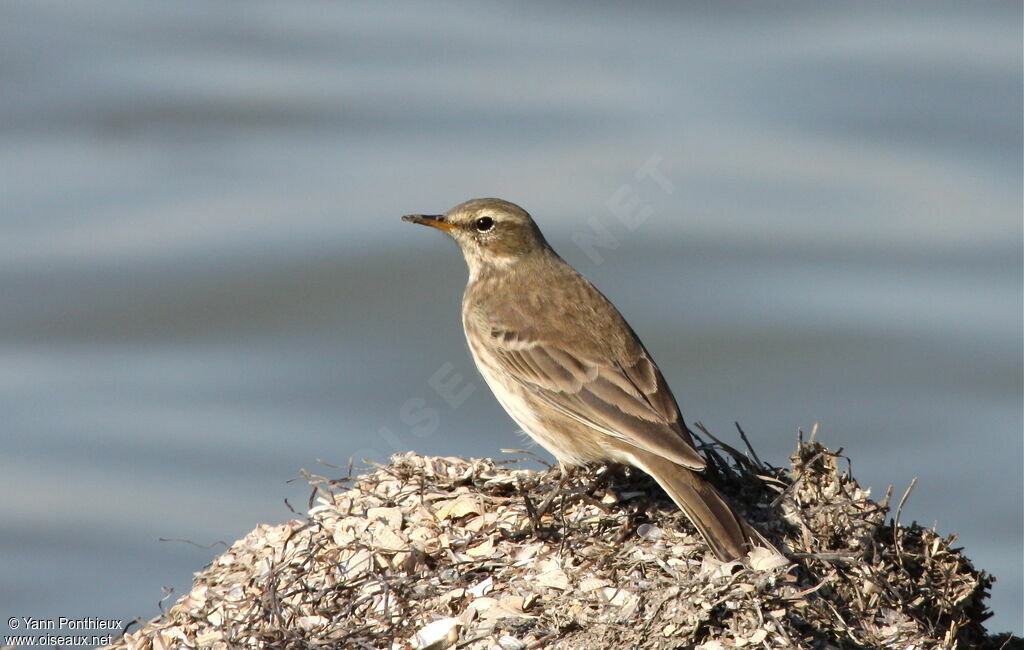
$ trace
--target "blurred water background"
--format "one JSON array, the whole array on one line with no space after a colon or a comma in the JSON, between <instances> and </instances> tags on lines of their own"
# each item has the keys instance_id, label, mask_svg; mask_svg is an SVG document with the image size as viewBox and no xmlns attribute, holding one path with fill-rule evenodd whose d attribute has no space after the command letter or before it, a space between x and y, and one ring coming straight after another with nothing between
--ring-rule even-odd
<instances>
[{"instance_id":1,"label":"blurred water background","mask_svg":"<svg viewBox=\"0 0 1024 650\"><path fill-rule=\"evenodd\" d=\"M165 586L187 592L192 575L220 550L159 538L230 542L260 523L289 520L285 498L301 510L308 492L297 471L410 449L427 454L494 456L525 443L476 375L464 345L458 313L466 273L456 247L438 233L399 222L403 213L438 212L474 196L499 196L522 204L535 215L553 245L619 305L659 362L688 416L735 443L734 420L741 421L763 458L783 465L800 429L821 422L819 439L850 454L855 475L879 496L921 478L903 515L959 536L973 561L996 575L991 629L1022 632L1022 88L1020 3L783 4L351 3L33 2L0 4L0 207L0 612L6 616L152 616ZM469 400L453 409L427 382L437 371L477 386ZM410 426L409 408L431 408L438 426ZM642 223L616 216L625 201ZM665 176L638 173L647 163Z\"/></svg>"}]
</instances>

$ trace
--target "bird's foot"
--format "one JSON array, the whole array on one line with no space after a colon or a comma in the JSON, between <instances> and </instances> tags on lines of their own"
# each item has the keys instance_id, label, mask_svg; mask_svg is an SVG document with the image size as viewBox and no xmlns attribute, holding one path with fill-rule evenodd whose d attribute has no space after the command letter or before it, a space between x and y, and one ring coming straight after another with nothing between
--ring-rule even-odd
<instances>
[{"instance_id":1,"label":"bird's foot","mask_svg":"<svg viewBox=\"0 0 1024 650\"><path fill-rule=\"evenodd\" d=\"M534 516L530 517L534 519L536 525L542 517L548 513L555 498L564 494L564 488L570 482L576 471L575 467L559 463L560 477L557 483L548 493L544 499L534 511Z\"/></svg>"}]
</instances>

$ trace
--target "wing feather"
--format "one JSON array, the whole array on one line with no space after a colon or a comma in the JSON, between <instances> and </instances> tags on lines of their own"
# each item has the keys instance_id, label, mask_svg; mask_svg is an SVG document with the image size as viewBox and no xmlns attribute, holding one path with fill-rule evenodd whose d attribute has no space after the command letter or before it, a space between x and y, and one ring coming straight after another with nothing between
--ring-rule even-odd
<instances>
[{"instance_id":1,"label":"wing feather","mask_svg":"<svg viewBox=\"0 0 1024 650\"><path fill-rule=\"evenodd\" d=\"M531 339L521 333L512 334L503 330L498 336L493 334L488 346L492 357L502 371L560 413L603 433L694 470L703 469L706 463L693 447L674 400L661 373L642 347L629 365L617 362L613 364L575 354L571 351L548 342Z\"/></svg>"}]
</instances>

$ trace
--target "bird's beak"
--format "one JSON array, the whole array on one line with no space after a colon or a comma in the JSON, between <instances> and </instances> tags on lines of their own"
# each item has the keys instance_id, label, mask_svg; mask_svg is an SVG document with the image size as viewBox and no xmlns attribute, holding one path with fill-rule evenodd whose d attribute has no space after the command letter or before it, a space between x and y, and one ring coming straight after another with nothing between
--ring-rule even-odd
<instances>
[{"instance_id":1,"label":"bird's beak","mask_svg":"<svg viewBox=\"0 0 1024 650\"><path fill-rule=\"evenodd\" d=\"M403 221L420 224L436 228L446 232L454 230L456 226L446 221L444 215L408 215L401 217Z\"/></svg>"}]
</instances>

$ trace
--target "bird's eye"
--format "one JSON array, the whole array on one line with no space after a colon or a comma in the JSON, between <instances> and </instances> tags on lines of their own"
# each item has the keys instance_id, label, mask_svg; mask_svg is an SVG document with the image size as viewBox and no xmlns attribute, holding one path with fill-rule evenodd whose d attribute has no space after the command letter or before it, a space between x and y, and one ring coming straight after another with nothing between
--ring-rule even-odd
<instances>
[{"instance_id":1,"label":"bird's eye","mask_svg":"<svg viewBox=\"0 0 1024 650\"><path fill-rule=\"evenodd\" d=\"M495 223L492 217L479 217L475 222L475 227L478 232L485 232L490 231L494 227Z\"/></svg>"}]
</instances>

